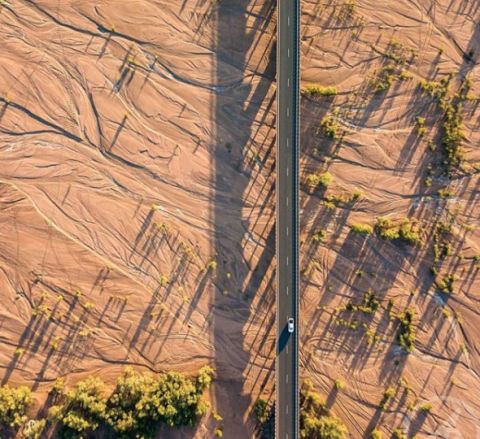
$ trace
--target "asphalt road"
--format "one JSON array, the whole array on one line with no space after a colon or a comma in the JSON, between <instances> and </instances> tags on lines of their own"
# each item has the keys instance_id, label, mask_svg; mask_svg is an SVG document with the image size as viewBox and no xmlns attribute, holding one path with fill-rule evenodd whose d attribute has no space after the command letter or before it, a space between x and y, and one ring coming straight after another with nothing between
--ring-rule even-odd
<instances>
[{"instance_id":1,"label":"asphalt road","mask_svg":"<svg viewBox=\"0 0 480 439\"><path fill-rule=\"evenodd\" d=\"M277 346L276 369L276 439L293 439L299 437L298 421L299 417L298 396L298 234L298 197L299 115L299 34L300 0L278 0L277 55L277 179L276 192L277 210L276 214L277 290ZM287 328L287 320L291 317L295 318L295 332L290 334Z\"/></svg>"}]
</instances>

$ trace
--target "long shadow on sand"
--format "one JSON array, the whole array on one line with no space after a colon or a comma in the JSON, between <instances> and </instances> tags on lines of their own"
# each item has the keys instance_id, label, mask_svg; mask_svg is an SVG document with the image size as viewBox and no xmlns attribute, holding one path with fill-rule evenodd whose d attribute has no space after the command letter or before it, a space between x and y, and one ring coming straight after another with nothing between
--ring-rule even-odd
<instances>
[{"instance_id":1,"label":"long shadow on sand","mask_svg":"<svg viewBox=\"0 0 480 439\"><path fill-rule=\"evenodd\" d=\"M217 264L212 313L213 340L216 372L215 399L221 414L222 407L234 407L233 420L224 425L226 437L253 437L253 427L248 421L248 410L251 404L251 397L245 390L244 384L253 357L245 344L244 335L253 316L252 303L273 262L274 256L274 239L268 239L259 245L257 262L250 263L245 252L245 238L249 235L256 216L246 219L248 188L265 169L261 162L247 164L253 149L262 151L264 145L257 135L260 126L265 123L266 114L259 118L262 105L273 84L275 72L275 56L273 34L257 66L251 59L252 50L263 50L256 46L262 36L262 31L267 29L275 9L275 1L254 2L247 0L228 0L217 3L213 16L215 35L213 45L216 56L214 69L215 99L212 114L214 126L213 162L214 176L214 205L212 209L212 217L214 228L214 252ZM254 204L264 206L262 192ZM264 237L270 234L264 230Z\"/></svg>"}]
</instances>

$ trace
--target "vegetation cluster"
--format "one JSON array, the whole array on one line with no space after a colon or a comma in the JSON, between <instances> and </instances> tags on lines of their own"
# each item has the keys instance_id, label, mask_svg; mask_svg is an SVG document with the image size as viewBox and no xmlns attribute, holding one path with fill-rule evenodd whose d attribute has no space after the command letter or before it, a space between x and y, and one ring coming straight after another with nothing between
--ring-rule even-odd
<instances>
[{"instance_id":1,"label":"vegetation cluster","mask_svg":"<svg viewBox=\"0 0 480 439\"><path fill-rule=\"evenodd\" d=\"M343 439L347 437L348 432L344 423L338 418L330 414L324 402L320 397L313 389L313 385L311 381L305 381L301 390L300 402L301 406L300 427L300 437L306 439L314 438L329 439Z\"/></svg>"},{"instance_id":2,"label":"vegetation cluster","mask_svg":"<svg viewBox=\"0 0 480 439\"><path fill-rule=\"evenodd\" d=\"M154 437L158 428L161 424L171 427L194 425L198 417L206 413L208 407L202 398L203 393L211 384L214 372L208 365L201 369L195 379L190 379L178 372L170 372L154 376L137 372L128 367L118 379L112 394L107 394L105 383L97 377L90 377L78 383L71 390L65 390L63 380L58 380L51 392L50 397L53 402L48 411L48 419L31 420L27 423L26 410L32 398L30 390L24 386L14 390L8 386L0 387L0 423L2 428L12 428L17 429L23 426L22 435L37 439L46 427L54 429L60 438L73 439L81 439L89 437L95 432L101 432L102 437L149 439Z\"/></svg>"}]
</instances>

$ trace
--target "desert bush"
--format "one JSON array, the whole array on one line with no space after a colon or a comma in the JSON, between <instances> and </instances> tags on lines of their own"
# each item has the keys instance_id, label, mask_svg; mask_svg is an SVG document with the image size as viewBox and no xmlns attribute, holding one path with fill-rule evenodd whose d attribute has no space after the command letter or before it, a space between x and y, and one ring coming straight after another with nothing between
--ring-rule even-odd
<instances>
[{"instance_id":1,"label":"desert bush","mask_svg":"<svg viewBox=\"0 0 480 439\"><path fill-rule=\"evenodd\" d=\"M420 116L419 115L416 119L416 126L417 134L421 137L423 137L425 135L426 131L425 122L425 118Z\"/></svg>"},{"instance_id":2,"label":"desert bush","mask_svg":"<svg viewBox=\"0 0 480 439\"><path fill-rule=\"evenodd\" d=\"M315 173L312 173L307 176L307 181L308 185L315 189L316 187L321 186L325 188L326 188L331 184L333 180L333 176L327 171L326 171L319 174Z\"/></svg>"},{"instance_id":3,"label":"desert bush","mask_svg":"<svg viewBox=\"0 0 480 439\"><path fill-rule=\"evenodd\" d=\"M388 387L384 392L382 399L380 402L379 406L381 410L385 410L386 407L390 401L395 395L395 389L391 387Z\"/></svg>"},{"instance_id":4,"label":"desert bush","mask_svg":"<svg viewBox=\"0 0 480 439\"><path fill-rule=\"evenodd\" d=\"M343 380L339 379L337 379L334 384L335 388L335 389L340 390L344 390L346 388L346 384Z\"/></svg>"},{"instance_id":5,"label":"desert bush","mask_svg":"<svg viewBox=\"0 0 480 439\"><path fill-rule=\"evenodd\" d=\"M314 98L324 96L335 96L337 93L337 88L333 86L322 86L317 84L313 84L305 87L302 91L305 96Z\"/></svg>"},{"instance_id":6,"label":"desert bush","mask_svg":"<svg viewBox=\"0 0 480 439\"><path fill-rule=\"evenodd\" d=\"M395 428L392 432L392 437L395 439L406 439L408 438L406 433L400 428Z\"/></svg>"},{"instance_id":7,"label":"desert bush","mask_svg":"<svg viewBox=\"0 0 480 439\"><path fill-rule=\"evenodd\" d=\"M131 368L126 368L124 372L118 379L113 393L107 398L104 391L104 384L99 378L90 378L77 384L74 389L66 392L62 390L56 391L58 403L50 408L49 417L52 422L59 424L59 436L66 438L82 438L87 437L101 426L108 428L119 438L147 438L154 437L159 423L163 423L169 426L193 425L198 416L206 412L207 406L202 400L203 391L210 386L214 373L212 367L206 366L200 370L194 381L179 373L171 372L157 376L137 373Z\"/></svg>"},{"instance_id":8,"label":"desert bush","mask_svg":"<svg viewBox=\"0 0 480 439\"><path fill-rule=\"evenodd\" d=\"M262 424L266 422L268 419L270 415L271 408L266 400L262 398L258 398L254 405L254 411L257 421Z\"/></svg>"},{"instance_id":9,"label":"desert bush","mask_svg":"<svg viewBox=\"0 0 480 439\"><path fill-rule=\"evenodd\" d=\"M425 402L420 405L419 410L422 412L429 412L431 411L433 407L431 403L427 402Z\"/></svg>"},{"instance_id":10,"label":"desert bush","mask_svg":"<svg viewBox=\"0 0 480 439\"><path fill-rule=\"evenodd\" d=\"M420 230L419 226L407 218L405 218L402 222L399 228L399 238L404 241L412 245L417 245L421 243Z\"/></svg>"},{"instance_id":11,"label":"desert bush","mask_svg":"<svg viewBox=\"0 0 480 439\"><path fill-rule=\"evenodd\" d=\"M99 378L92 377L80 382L72 389L63 394L59 405L52 406L49 411L49 417L54 422L58 422L60 426L59 436L66 438L85 438L99 427L105 416L106 410L105 387L104 383Z\"/></svg>"},{"instance_id":12,"label":"desert bush","mask_svg":"<svg viewBox=\"0 0 480 439\"><path fill-rule=\"evenodd\" d=\"M368 235L372 233L373 232L373 228L371 225L367 224L360 223L350 224L350 229L355 233L359 234Z\"/></svg>"},{"instance_id":13,"label":"desert bush","mask_svg":"<svg viewBox=\"0 0 480 439\"><path fill-rule=\"evenodd\" d=\"M118 382L114 392L108 401L107 420L109 425L117 432L129 437L133 434L143 433L147 437L154 433L157 423L163 423L171 427L176 426L193 425L197 417L205 413L207 408L201 399L203 390L210 386L214 370L207 366L201 370L196 380L192 381L179 373L171 372L161 375L155 379L148 375L141 375L128 368Z\"/></svg>"},{"instance_id":14,"label":"desert bush","mask_svg":"<svg viewBox=\"0 0 480 439\"><path fill-rule=\"evenodd\" d=\"M328 114L321 120L320 124L322 128L324 135L332 139L338 139L338 131L339 127L336 115L332 114Z\"/></svg>"},{"instance_id":15,"label":"desert bush","mask_svg":"<svg viewBox=\"0 0 480 439\"><path fill-rule=\"evenodd\" d=\"M378 217L375 226L376 233L382 238L389 241L400 240L412 245L416 245L421 244L420 227L417 223L405 217L399 225L394 225L390 219L383 217Z\"/></svg>"},{"instance_id":16,"label":"desert bush","mask_svg":"<svg viewBox=\"0 0 480 439\"><path fill-rule=\"evenodd\" d=\"M23 439L40 439L42 432L43 432L47 422L46 419L42 419L38 420L31 420L26 423L23 429L22 434Z\"/></svg>"},{"instance_id":17,"label":"desert bush","mask_svg":"<svg viewBox=\"0 0 480 439\"><path fill-rule=\"evenodd\" d=\"M399 314L397 317L400 323L399 328L397 335L397 340L402 347L409 353L413 351L414 347L414 342L416 337L415 330L413 323L414 316L415 314L413 309L409 308L404 312Z\"/></svg>"},{"instance_id":18,"label":"desert bush","mask_svg":"<svg viewBox=\"0 0 480 439\"><path fill-rule=\"evenodd\" d=\"M362 190L356 189L352 194L350 201L356 201L362 198L363 194Z\"/></svg>"},{"instance_id":19,"label":"desert bush","mask_svg":"<svg viewBox=\"0 0 480 439\"><path fill-rule=\"evenodd\" d=\"M346 427L342 421L338 418L331 416L312 417L305 414L303 422L303 428L301 429L300 436L301 438L340 439L344 439L348 432Z\"/></svg>"},{"instance_id":20,"label":"desert bush","mask_svg":"<svg viewBox=\"0 0 480 439\"><path fill-rule=\"evenodd\" d=\"M373 439L382 439L383 437L383 435L381 431L377 429L374 429L370 434L370 438Z\"/></svg>"},{"instance_id":21,"label":"desert bush","mask_svg":"<svg viewBox=\"0 0 480 439\"><path fill-rule=\"evenodd\" d=\"M463 149L461 145L465 137L461 114L462 106L461 102L456 104L449 104L446 109L445 114L445 119L442 128L442 134L441 143L444 149L444 152L446 157L445 162L449 168L457 166L460 164L464 157Z\"/></svg>"},{"instance_id":22,"label":"desert bush","mask_svg":"<svg viewBox=\"0 0 480 439\"><path fill-rule=\"evenodd\" d=\"M326 230L322 229L321 229L314 233L312 238L314 242L323 242L327 235L327 234Z\"/></svg>"},{"instance_id":23,"label":"desert bush","mask_svg":"<svg viewBox=\"0 0 480 439\"><path fill-rule=\"evenodd\" d=\"M435 282L437 286L440 291L446 294L449 294L454 293L454 283L457 277L453 274L447 273L440 279Z\"/></svg>"},{"instance_id":24,"label":"desert bush","mask_svg":"<svg viewBox=\"0 0 480 439\"><path fill-rule=\"evenodd\" d=\"M3 427L18 428L26 421L26 409L32 400L31 392L29 388L25 386L21 386L16 388L5 385L0 387L0 425Z\"/></svg>"},{"instance_id":25,"label":"desert bush","mask_svg":"<svg viewBox=\"0 0 480 439\"><path fill-rule=\"evenodd\" d=\"M327 439L343 439L347 437L348 432L346 427L340 419L330 415L322 398L313 389L313 385L310 381L306 380L302 387L300 397L301 412L300 427L300 437L306 439L314 438Z\"/></svg>"}]
</instances>

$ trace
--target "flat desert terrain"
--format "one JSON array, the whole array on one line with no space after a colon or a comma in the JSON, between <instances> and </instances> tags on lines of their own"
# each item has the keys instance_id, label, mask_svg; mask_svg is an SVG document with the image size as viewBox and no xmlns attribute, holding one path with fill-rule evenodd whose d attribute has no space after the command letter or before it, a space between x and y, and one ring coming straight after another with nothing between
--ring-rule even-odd
<instances>
[{"instance_id":1,"label":"flat desert terrain","mask_svg":"<svg viewBox=\"0 0 480 439\"><path fill-rule=\"evenodd\" d=\"M205 396L212 409L193 427L160 431L161 438L210 438L220 428L227 439L259 437L253 406L259 396L273 403L275 348L275 70L276 2L269 0L74 0L4 0L0 4L0 376L3 385L31 387L35 399L28 416L45 412L48 393L59 376L70 386L92 375L112 386L126 365L143 372L179 371L193 377L204 364L216 369L216 378ZM480 4L474 0L325 0L302 0L302 212L301 373L324 399L326 408L346 425L349 438L369 438L372 430L418 437L480 438L480 351L480 186L479 111Z\"/></svg>"},{"instance_id":2,"label":"flat desert terrain","mask_svg":"<svg viewBox=\"0 0 480 439\"><path fill-rule=\"evenodd\" d=\"M382 1L361 0L349 2L303 1L302 30L302 77L304 89L313 84L336 87L336 94L323 90L329 96L303 97L302 120L303 231L302 352L303 371L325 397L327 406L346 423L351 438L367 437L375 427L388 438L394 429L408 437L480 438L480 402L476 390L480 384L480 342L478 331L480 323L480 157L479 112L480 4L474 1L437 0L417 1Z\"/></svg>"},{"instance_id":3,"label":"flat desert terrain","mask_svg":"<svg viewBox=\"0 0 480 439\"><path fill-rule=\"evenodd\" d=\"M0 292L0 365L3 384L31 386L41 408L45 395L60 375L70 384L93 374L112 384L125 365L154 372L172 370L192 374L207 363L216 369L217 377L208 397L223 423L206 417L196 429L178 432L181 437L209 437L220 423L225 437L251 437L255 427L250 413L254 395L272 393L275 332L273 273L274 243L274 144L275 6L273 2L239 0L217 4L209 1L25 1L9 0L0 4L0 38L3 48L0 58Z\"/></svg>"}]
</instances>

